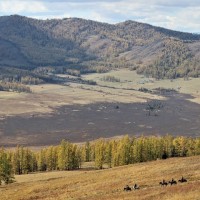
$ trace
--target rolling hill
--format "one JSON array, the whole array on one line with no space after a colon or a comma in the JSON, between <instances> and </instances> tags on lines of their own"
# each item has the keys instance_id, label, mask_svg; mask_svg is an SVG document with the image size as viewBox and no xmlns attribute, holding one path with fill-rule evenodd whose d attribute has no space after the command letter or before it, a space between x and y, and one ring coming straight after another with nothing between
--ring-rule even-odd
<instances>
[{"instance_id":1,"label":"rolling hill","mask_svg":"<svg viewBox=\"0 0 200 200\"><path fill-rule=\"evenodd\" d=\"M200 55L200 35L196 34L179 32L132 21L127 21L116 24L111 24L103 23L77 18L72 18L45 20L38 20L16 15L0 17L0 64L1 68L10 67L25 69L33 69L37 67L45 66L72 68L78 69L104 66L108 68L123 67L129 67L133 69L137 69L138 73L144 73L159 78L173 78L190 75L188 76L198 77L200 73L200 67L199 63Z\"/></svg>"},{"instance_id":2,"label":"rolling hill","mask_svg":"<svg viewBox=\"0 0 200 200\"><path fill-rule=\"evenodd\" d=\"M80 200L120 200L124 199L137 200L161 200L159 199L168 200L199 200L200 193L199 189L200 185L200 156L194 156L196 157L174 158L165 160L161 160L125 166L117 167L111 169L99 170L90 170L86 168L82 170L72 171L60 171L21 175L16 176L16 183L5 186L0 186L0 200L9 200L12 196L12 200L31 200L35 199L40 200L55 200L53 199L62 200L66 199L69 200L73 199ZM164 179L168 181L173 178L177 181L181 178L182 175L187 179L186 183L178 183L175 185L163 187L158 184ZM135 182L140 186L139 190L126 192L122 190L126 184L132 186Z\"/></svg>"}]
</instances>

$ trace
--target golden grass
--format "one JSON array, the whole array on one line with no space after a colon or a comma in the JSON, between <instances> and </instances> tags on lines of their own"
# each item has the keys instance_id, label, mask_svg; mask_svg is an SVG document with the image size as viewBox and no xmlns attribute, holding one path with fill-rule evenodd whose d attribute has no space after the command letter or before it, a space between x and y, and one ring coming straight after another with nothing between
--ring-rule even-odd
<instances>
[{"instance_id":1,"label":"golden grass","mask_svg":"<svg viewBox=\"0 0 200 200\"><path fill-rule=\"evenodd\" d=\"M0 200L28 200L32 199L43 200L51 199L62 200L68 200L72 199L81 200L124 200L122 199L138 200L200 200L200 156L195 157L181 158L174 158L149 162L126 166L118 167L111 169L89 171L83 170L77 171L55 172L51 172L18 176L16 176L16 183L6 186L0 186ZM188 179L188 183L179 183L174 186L160 187L158 183L163 179L168 180L172 178L178 179L183 175ZM128 192L124 192L123 187L127 184L132 185L137 182L140 186L140 190Z\"/></svg>"},{"instance_id":2,"label":"golden grass","mask_svg":"<svg viewBox=\"0 0 200 200\"><path fill-rule=\"evenodd\" d=\"M186 81L182 78L176 79L172 81L170 80L156 80L152 78L147 78L142 75L138 75L135 71L131 71L127 69L121 69L119 70L111 71L107 73L101 74L97 74L99 73L86 75L83 77L87 80L93 80L97 82L97 83L101 85L114 87L121 88L131 88L138 89L142 87L149 89L154 89L160 87L167 88L171 88L177 90L181 93L189 94L193 96L195 98L190 100L197 103L200 103L200 86L199 88L200 82L200 78L191 78L190 77L188 81ZM113 76L117 78L120 78L121 82L106 82L101 80L104 76L108 76L107 75Z\"/></svg>"},{"instance_id":3,"label":"golden grass","mask_svg":"<svg viewBox=\"0 0 200 200\"><path fill-rule=\"evenodd\" d=\"M41 85L31 86L32 94L17 93L9 92L0 92L0 116L16 115L21 114L38 114L49 113L53 112L54 108L65 105L84 104L96 103L101 102L116 102L127 103L144 102L148 99L163 99L165 98L156 95L135 91L142 87L150 89L154 89L160 87L178 89L179 87L179 92L187 94L191 94L194 98L189 100L200 104L200 89L199 85L200 79L198 78L194 79L190 78L187 82L182 79L177 79L172 81L168 80L164 80L156 81L152 79L139 75L134 71L130 71L127 69L121 69L101 74L94 74L84 75L83 79L96 81L99 85L95 86L80 84L71 83L70 86L66 86L51 84L47 84ZM120 78L121 82L106 82L101 80L102 77L107 75L114 76ZM124 88L129 89L136 89L134 90L124 90ZM117 89L109 88L110 87L118 88Z\"/></svg>"},{"instance_id":4,"label":"golden grass","mask_svg":"<svg viewBox=\"0 0 200 200\"><path fill-rule=\"evenodd\" d=\"M0 91L0 99L6 99L15 98L21 95L21 94L16 92L12 92Z\"/></svg>"},{"instance_id":5,"label":"golden grass","mask_svg":"<svg viewBox=\"0 0 200 200\"><path fill-rule=\"evenodd\" d=\"M83 104L81 105L100 102L121 102L125 103L142 102L146 101L147 98L151 99L162 98L155 95L142 93L137 91L127 91L105 88L97 86L84 85L78 84L71 84L71 86L65 86L50 84L45 84L43 85L31 86L33 93L31 94L26 94L16 95L16 97L11 96L6 98L0 98L0 105L1 103L0 112L0 116L7 115L29 114L31 115L34 113L49 113L53 112L53 109L61 106L66 105Z\"/></svg>"}]
</instances>

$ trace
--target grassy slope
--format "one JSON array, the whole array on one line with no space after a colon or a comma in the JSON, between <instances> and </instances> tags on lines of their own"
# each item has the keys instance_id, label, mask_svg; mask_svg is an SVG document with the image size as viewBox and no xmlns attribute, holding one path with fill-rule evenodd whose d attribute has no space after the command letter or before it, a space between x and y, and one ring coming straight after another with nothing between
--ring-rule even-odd
<instances>
[{"instance_id":1,"label":"grassy slope","mask_svg":"<svg viewBox=\"0 0 200 200\"><path fill-rule=\"evenodd\" d=\"M39 174L16 176L17 183L7 186L0 186L0 199L5 200L9 199L16 200L22 200L35 199L39 200L56 199L64 199L68 200L72 199L81 200L85 199L90 200L112 200L116 199L120 200L124 199L151 200L167 200L181 200L200 200L200 156L184 158L174 158L165 160L161 160L145 163L141 163L133 165L118 167L112 169L89 171L85 170L65 172L51 172ZM163 179L168 180L172 178L177 179L183 175L188 179L187 183L180 184L180 183L174 186L160 187L158 183ZM137 191L125 192L124 193L123 188L126 184L132 185L137 182L140 185L141 189Z\"/></svg>"}]
</instances>

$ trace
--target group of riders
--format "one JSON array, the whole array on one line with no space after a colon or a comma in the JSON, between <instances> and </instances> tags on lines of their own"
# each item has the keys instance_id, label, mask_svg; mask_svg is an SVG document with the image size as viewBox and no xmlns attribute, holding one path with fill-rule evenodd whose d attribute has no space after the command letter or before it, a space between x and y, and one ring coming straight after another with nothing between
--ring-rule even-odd
<instances>
[{"instance_id":1,"label":"group of riders","mask_svg":"<svg viewBox=\"0 0 200 200\"><path fill-rule=\"evenodd\" d=\"M163 181L159 183L161 186L167 186L169 184L173 185L174 183L176 186L177 182L177 181L172 178L172 179L173 180L169 181L168 182L163 179ZM178 182L183 183L188 181L182 176L183 177L179 180L178 181Z\"/></svg>"},{"instance_id":2,"label":"group of riders","mask_svg":"<svg viewBox=\"0 0 200 200\"><path fill-rule=\"evenodd\" d=\"M172 184L177 184L177 181L172 178L172 180L167 182L166 180L165 182L164 178L162 182L160 182L158 183L162 186L167 186L169 184L174 185ZM128 185L127 184L124 188L124 191L131 191L132 189L135 190L140 189L139 185L135 184L134 184L132 188ZM182 176L183 177L179 180L178 181L178 182L183 183L188 181Z\"/></svg>"},{"instance_id":3,"label":"group of riders","mask_svg":"<svg viewBox=\"0 0 200 200\"><path fill-rule=\"evenodd\" d=\"M131 191L132 190L130 186L128 185L127 184L124 188L124 191ZM135 186L131 187L135 190L139 189L139 186L136 184L133 185Z\"/></svg>"}]
</instances>

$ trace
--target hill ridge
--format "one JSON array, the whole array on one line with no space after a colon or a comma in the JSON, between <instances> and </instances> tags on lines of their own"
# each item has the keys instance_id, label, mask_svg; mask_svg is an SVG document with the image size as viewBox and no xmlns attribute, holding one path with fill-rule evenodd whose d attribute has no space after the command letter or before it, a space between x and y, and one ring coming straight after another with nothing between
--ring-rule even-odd
<instances>
[{"instance_id":1,"label":"hill ridge","mask_svg":"<svg viewBox=\"0 0 200 200\"><path fill-rule=\"evenodd\" d=\"M94 67L103 66L112 68L119 67L131 67L138 70L138 72L148 74L154 76L157 72L161 78L165 77L170 78L188 75L198 77L200 73L200 66L197 64L200 58L200 35L170 30L168 29L130 20L115 24L111 24L78 18L69 18L45 20L34 19L18 15L0 17L0 41L1 45L0 62L0 66L5 67L5 66L27 68L35 68L39 66L51 66L55 67L60 66L74 67L74 65L87 68L93 65ZM7 44L2 41L8 41L14 45L18 50L18 52L14 50ZM188 62L191 65L188 71Z\"/></svg>"}]
</instances>

